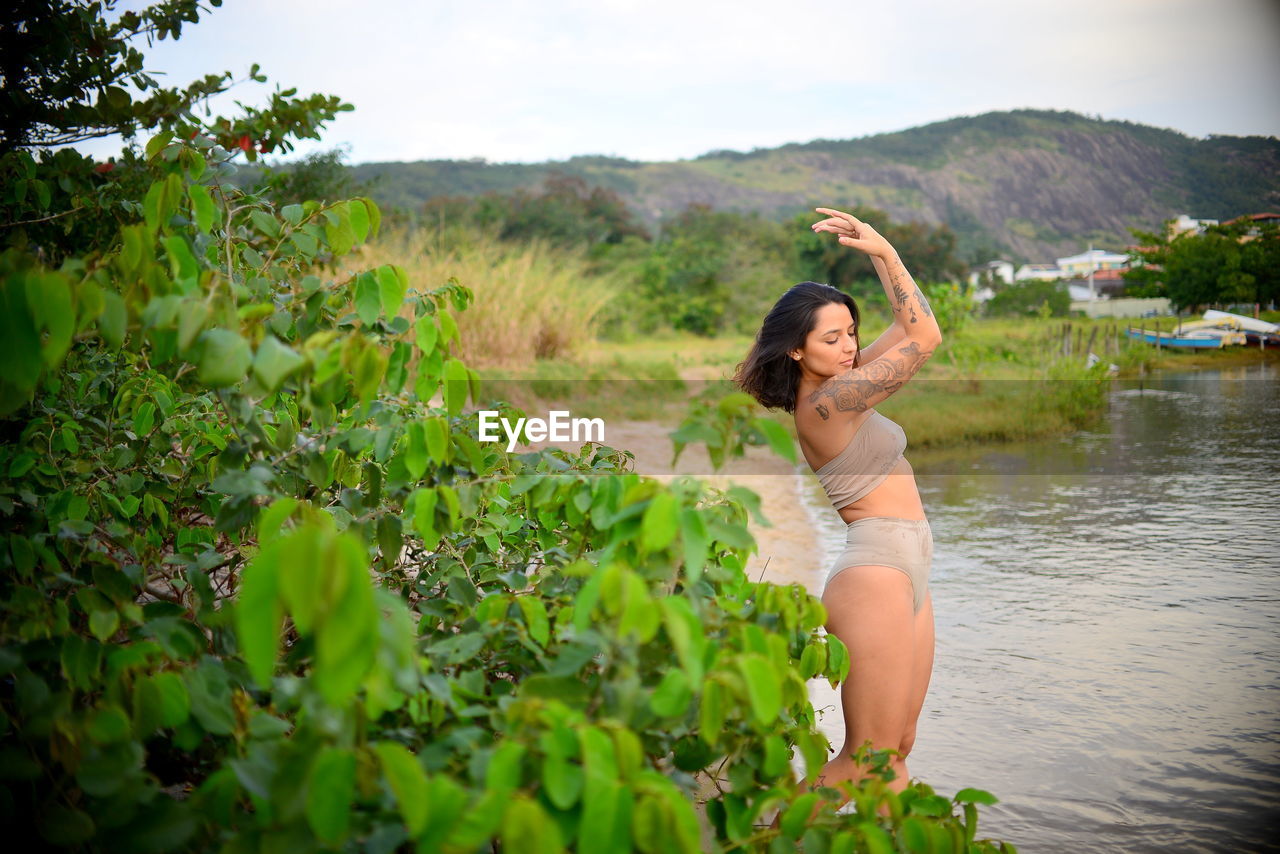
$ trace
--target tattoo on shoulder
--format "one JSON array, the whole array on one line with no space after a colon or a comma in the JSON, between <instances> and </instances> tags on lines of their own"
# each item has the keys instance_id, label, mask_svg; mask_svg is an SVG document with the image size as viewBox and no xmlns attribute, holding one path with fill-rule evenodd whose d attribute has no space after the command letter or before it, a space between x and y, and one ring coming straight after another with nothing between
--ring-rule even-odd
<instances>
[{"instance_id":1,"label":"tattoo on shoulder","mask_svg":"<svg viewBox=\"0 0 1280 854\"><path fill-rule=\"evenodd\" d=\"M932 353L921 349L919 342L911 341L897 350L895 355L887 355L873 361L866 366L839 374L828 379L811 394L809 399L824 420L828 420L830 412L825 405L828 398L838 411L865 411L871 407L870 400L874 399L878 401L898 390L911 376L915 374Z\"/></svg>"}]
</instances>

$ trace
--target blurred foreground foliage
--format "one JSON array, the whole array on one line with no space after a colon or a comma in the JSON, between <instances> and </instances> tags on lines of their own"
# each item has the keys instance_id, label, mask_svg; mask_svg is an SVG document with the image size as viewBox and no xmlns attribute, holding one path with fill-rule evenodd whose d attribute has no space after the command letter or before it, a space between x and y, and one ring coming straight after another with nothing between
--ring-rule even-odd
<instances>
[{"instance_id":1,"label":"blurred foreground foliage","mask_svg":"<svg viewBox=\"0 0 1280 854\"><path fill-rule=\"evenodd\" d=\"M919 783L896 795L878 775L856 790L808 789L793 778L792 758L802 758L810 782L828 757L804 680L846 678L848 651L822 632L823 606L800 587L753 583L742 570L754 544L745 524L759 499L740 487L721 491L686 477L665 484L633 474L627 454L604 446L515 454L476 441L475 374L457 357L458 321L474 295L460 282L415 282L396 264L348 272L337 263L379 233L381 213L368 198L282 204L229 183L236 153L211 127L193 132L144 115L136 125L158 130L121 176L105 169L66 219L94 229L25 230L0 255L0 715L0 818L10 838L78 851L668 851L1011 851L976 838L977 806L995 799L971 788L945 799ZM26 174L40 210L68 198L38 192L60 166L17 147L3 163ZM299 133L287 108L254 115L270 141ZM141 15L144 22L195 14L197 4L165 3Z\"/></svg>"}]
</instances>

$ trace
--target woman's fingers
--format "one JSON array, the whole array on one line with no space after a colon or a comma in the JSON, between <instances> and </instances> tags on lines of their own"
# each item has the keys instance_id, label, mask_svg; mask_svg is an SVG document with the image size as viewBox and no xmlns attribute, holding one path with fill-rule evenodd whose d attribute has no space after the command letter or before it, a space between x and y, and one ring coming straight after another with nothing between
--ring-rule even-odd
<instances>
[{"instance_id":1,"label":"woman's fingers","mask_svg":"<svg viewBox=\"0 0 1280 854\"><path fill-rule=\"evenodd\" d=\"M847 213L833 209L819 207L814 209L817 212L827 214L828 216L838 218L843 220L849 225L856 228L862 224L857 218Z\"/></svg>"}]
</instances>

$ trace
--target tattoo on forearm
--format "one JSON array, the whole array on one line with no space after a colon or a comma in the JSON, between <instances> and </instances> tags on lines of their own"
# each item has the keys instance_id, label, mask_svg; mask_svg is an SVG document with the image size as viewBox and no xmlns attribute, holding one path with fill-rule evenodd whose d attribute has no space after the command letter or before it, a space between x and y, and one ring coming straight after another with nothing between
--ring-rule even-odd
<instances>
[{"instance_id":1,"label":"tattoo on forearm","mask_svg":"<svg viewBox=\"0 0 1280 854\"><path fill-rule=\"evenodd\" d=\"M918 285L915 289L915 295L919 302L923 313L927 317L933 317L933 312L921 288Z\"/></svg>"},{"instance_id":2,"label":"tattoo on forearm","mask_svg":"<svg viewBox=\"0 0 1280 854\"><path fill-rule=\"evenodd\" d=\"M896 357L886 356L863 367L835 375L824 382L809 397L810 403L814 404L820 416L825 420L829 418L829 411L824 404L824 399L829 398L840 411L865 411L872 406L871 399L879 401L900 388L909 378L915 374L932 353L921 349L918 342L912 341L898 349Z\"/></svg>"},{"instance_id":3,"label":"tattoo on forearm","mask_svg":"<svg viewBox=\"0 0 1280 854\"><path fill-rule=\"evenodd\" d=\"M918 319L916 316L914 307L910 302L909 294L906 289L904 280L908 278L904 267L898 261L890 275L898 312L905 307L910 313L910 323L916 323Z\"/></svg>"}]
</instances>

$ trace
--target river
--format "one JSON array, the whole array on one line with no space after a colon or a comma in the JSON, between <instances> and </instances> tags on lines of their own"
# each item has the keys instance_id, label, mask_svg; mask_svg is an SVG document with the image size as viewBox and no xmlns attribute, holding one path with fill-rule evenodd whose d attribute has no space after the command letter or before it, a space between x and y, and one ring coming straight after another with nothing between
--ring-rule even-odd
<instances>
[{"instance_id":1,"label":"river","mask_svg":"<svg viewBox=\"0 0 1280 854\"><path fill-rule=\"evenodd\" d=\"M978 835L1013 842L1024 852L1139 851L1280 851L1275 830L1280 812L1280 444L1280 369L1272 364L1191 373L1167 373L1114 383L1107 416L1097 427L1060 440L957 454L915 468L936 543L931 585L936 615L937 649L934 673L910 764L912 774L948 794L968 785L990 790L1001 802L983 810ZM808 498L830 558L843 547L843 525L816 493Z\"/></svg>"}]
</instances>

